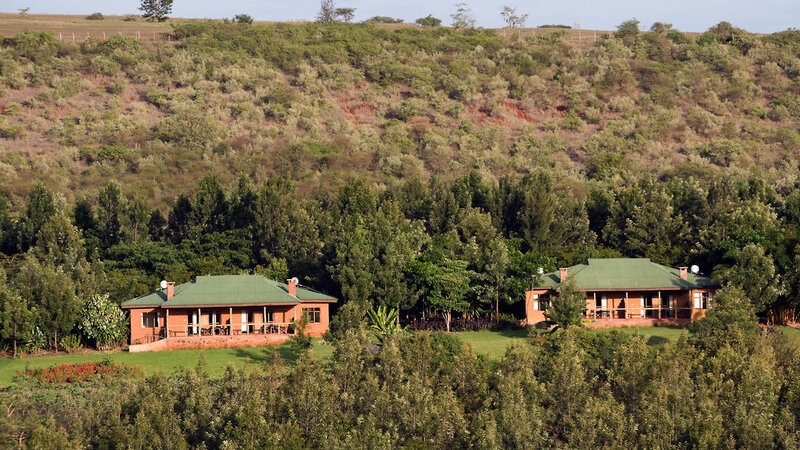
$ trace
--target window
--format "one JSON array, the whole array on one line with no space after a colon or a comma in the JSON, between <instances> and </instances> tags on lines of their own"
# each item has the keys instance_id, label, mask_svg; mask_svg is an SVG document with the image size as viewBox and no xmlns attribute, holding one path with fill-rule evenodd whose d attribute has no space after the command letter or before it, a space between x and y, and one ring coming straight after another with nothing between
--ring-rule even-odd
<instances>
[{"instance_id":1,"label":"window","mask_svg":"<svg viewBox=\"0 0 800 450\"><path fill-rule=\"evenodd\" d=\"M694 309L707 309L711 308L713 300L713 295L709 292L694 292Z\"/></svg>"},{"instance_id":2,"label":"window","mask_svg":"<svg viewBox=\"0 0 800 450\"><path fill-rule=\"evenodd\" d=\"M154 328L159 327L160 312L143 312L142 315L142 328Z\"/></svg>"},{"instance_id":3,"label":"window","mask_svg":"<svg viewBox=\"0 0 800 450\"><path fill-rule=\"evenodd\" d=\"M539 299L539 308L537 308L541 311L545 311L549 309L550 303L549 297L546 295L541 295Z\"/></svg>"},{"instance_id":4,"label":"window","mask_svg":"<svg viewBox=\"0 0 800 450\"><path fill-rule=\"evenodd\" d=\"M270 311L267 311L266 313L265 322L268 323L273 323L274 321L274 312Z\"/></svg>"},{"instance_id":5,"label":"window","mask_svg":"<svg viewBox=\"0 0 800 450\"><path fill-rule=\"evenodd\" d=\"M705 292L701 293L701 309L709 309L711 306L712 298L712 294L709 292Z\"/></svg>"},{"instance_id":6,"label":"window","mask_svg":"<svg viewBox=\"0 0 800 450\"><path fill-rule=\"evenodd\" d=\"M212 312L208 313L208 321L209 325L219 325L220 323L219 313L215 312Z\"/></svg>"},{"instance_id":7,"label":"window","mask_svg":"<svg viewBox=\"0 0 800 450\"><path fill-rule=\"evenodd\" d=\"M308 317L309 323L320 323L321 319L320 308L319 307L315 308L302 308L302 313Z\"/></svg>"}]
</instances>

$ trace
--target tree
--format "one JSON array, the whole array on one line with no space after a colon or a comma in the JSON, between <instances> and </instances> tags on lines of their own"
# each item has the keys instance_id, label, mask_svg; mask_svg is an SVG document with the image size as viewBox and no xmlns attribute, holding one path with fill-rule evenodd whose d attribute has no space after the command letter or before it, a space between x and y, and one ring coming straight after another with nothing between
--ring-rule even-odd
<instances>
[{"instance_id":1,"label":"tree","mask_svg":"<svg viewBox=\"0 0 800 450\"><path fill-rule=\"evenodd\" d=\"M726 286L716 292L713 307L707 311L704 318L694 322L689 326L689 330L692 334L692 344L713 354L726 345L734 345L747 352L754 348L758 339L760 332L751 302L741 288L733 286Z\"/></svg>"},{"instance_id":2,"label":"tree","mask_svg":"<svg viewBox=\"0 0 800 450\"><path fill-rule=\"evenodd\" d=\"M731 258L736 262L730 267L719 266L715 270L714 277L722 281L727 285L731 285L740 288L753 305L756 312L760 312L771 307L784 291L780 276L771 256L767 254L762 246L751 242L740 249L733 249L727 253L726 257Z\"/></svg>"},{"instance_id":3,"label":"tree","mask_svg":"<svg viewBox=\"0 0 800 450\"><path fill-rule=\"evenodd\" d=\"M337 17L335 0L321 0L320 5L320 9L315 20L319 23L327 24L334 23Z\"/></svg>"},{"instance_id":4,"label":"tree","mask_svg":"<svg viewBox=\"0 0 800 450\"><path fill-rule=\"evenodd\" d=\"M30 309L27 302L20 296L5 284L5 273L0 273L0 282L2 282L2 286L0 286L0 336L4 339L11 339L13 343L13 353L15 358L17 355L17 346L22 337L25 336L32 331L34 324L35 312Z\"/></svg>"},{"instance_id":5,"label":"tree","mask_svg":"<svg viewBox=\"0 0 800 450\"><path fill-rule=\"evenodd\" d=\"M27 253L22 263L19 271L14 280L14 285L22 297L30 302L31 307L36 309L36 323L48 337L52 337L53 346L57 351L58 335L72 331L75 325L79 306L75 298L75 287L69 276L62 271L46 264L41 264L31 253Z\"/></svg>"},{"instance_id":6,"label":"tree","mask_svg":"<svg viewBox=\"0 0 800 450\"><path fill-rule=\"evenodd\" d=\"M97 214L98 218L98 228L103 246L107 249L121 242L123 237L122 226L122 221L125 210L125 203L118 183L112 180L100 193L99 197Z\"/></svg>"},{"instance_id":7,"label":"tree","mask_svg":"<svg viewBox=\"0 0 800 450\"><path fill-rule=\"evenodd\" d=\"M137 243L142 238L148 236L149 230L149 223L152 217L149 205L142 200L136 200L128 205L126 209L128 222L129 222L132 234L133 244Z\"/></svg>"},{"instance_id":8,"label":"tree","mask_svg":"<svg viewBox=\"0 0 800 450\"><path fill-rule=\"evenodd\" d=\"M426 304L435 311L442 312L445 320L446 330L449 332L453 312L465 312L470 304L464 299L470 288L470 282L474 273L467 269L467 262L459 260L452 260L446 257L430 255L422 261L414 261L409 264L408 272L421 284L420 288L424 291Z\"/></svg>"},{"instance_id":9,"label":"tree","mask_svg":"<svg viewBox=\"0 0 800 450\"><path fill-rule=\"evenodd\" d=\"M239 14L234 17L237 23L243 24L250 25L253 23L253 17L247 14Z\"/></svg>"},{"instance_id":10,"label":"tree","mask_svg":"<svg viewBox=\"0 0 800 450\"><path fill-rule=\"evenodd\" d=\"M87 338L94 339L98 349L103 349L115 343L120 342L126 337L127 331L125 314L117 304L109 300L109 294L100 295L96 294L88 298L84 303L80 311L78 328L84 333Z\"/></svg>"},{"instance_id":11,"label":"tree","mask_svg":"<svg viewBox=\"0 0 800 450\"><path fill-rule=\"evenodd\" d=\"M379 345L383 345L384 342L392 336L404 332L404 327L400 326L398 321L399 315L397 310L393 308L388 310L385 305L381 305L375 310L368 310L367 314L370 320L370 330L377 340Z\"/></svg>"},{"instance_id":12,"label":"tree","mask_svg":"<svg viewBox=\"0 0 800 450\"><path fill-rule=\"evenodd\" d=\"M579 290L573 278L568 277L566 281L561 284L561 288L558 296L553 299L550 308L545 313L545 317L556 324L556 329L566 329L572 326L580 326L586 309L586 298L584 293Z\"/></svg>"},{"instance_id":13,"label":"tree","mask_svg":"<svg viewBox=\"0 0 800 450\"><path fill-rule=\"evenodd\" d=\"M458 29L471 29L475 28L475 19L472 15L471 10L466 3L461 2L455 4L456 12L450 15L452 20L452 27Z\"/></svg>"},{"instance_id":14,"label":"tree","mask_svg":"<svg viewBox=\"0 0 800 450\"><path fill-rule=\"evenodd\" d=\"M615 34L616 37L621 39L634 38L638 36L639 32L639 28L638 26L640 22L637 19L633 18L623 22L617 26L617 31Z\"/></svg>"},{"instance_id":15,"label":"tree","mask_svg":"<svg viewBox=\"0 0 800 450\"><path fill-rule=\"evenodd\" d=\"M355 12L356 8L346 7L341 8L335 8L335 16L341 18L345 23L349 23L353 19Z\"/></svg>"},{"instance_id":16,"label":"tree","mask_svg":"<svg viewBox=\"0 0 800 450\"><path fill-rule=\"evenodd\" d=\"M164 22L169 18L166 16L172 13L173 0L142 0L139 8L138 9L143 12L142 17L150 21Z\"/></svg>"},{"instance_id":17,"label":"tree","mask_svg":"<svg viewBox=\"0 0 800 450\"><path fill-rule=\"evenodd\" d=\"M528 17L528 14L524 14L518 15L516 9L508 6L504 6L501 15L509 28L521 28L525 26L525 23Z\"/></svg>"},{"instance_id":18,"label":"tree","mask_svg":"<svg viewBox=\"0 0 800 450\"><path fill-rule=\"evenodd\" d=\"M416 19L415 23L420 26L437 27L441 25L441 20L429 14L428 16Z\"/></svg>"}]
</instances>

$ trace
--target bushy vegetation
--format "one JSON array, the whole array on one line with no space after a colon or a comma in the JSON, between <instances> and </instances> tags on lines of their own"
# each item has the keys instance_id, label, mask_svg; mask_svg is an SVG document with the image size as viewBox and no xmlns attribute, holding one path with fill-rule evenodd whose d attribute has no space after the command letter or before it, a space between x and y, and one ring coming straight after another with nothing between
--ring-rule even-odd
<instances>
[{"instance_id":1,"label":"bushy vegetation","mask_svg":"<svg viewBox=\"0 0 800 450\"><path fill-rule=\"evenodd\" d=\"M32 30L1 42L3 96L16 96L2 108L2 250L4 255L3 337L10 348L17 343L38 349L41 332L55 349L64 334L75 334L79 306L93 294L109 293L115 303L149 291L163 278L183 283L198 273L265 272L279 278L291 274L344 300L397 308L403 321L445 315L476 317L483 314L520 313L519 302L538 266L550 271L593 256L643 256L672 266L696 263L725 283L745 288L755 312L774 319L790 320L800 287L795 256L799 236L797 162L800 145L796 77L800 72L791 30L760 38L722 22L696 40L662 23L643 33L634 19L619 26L620 35L577 46L558 31L509 41L492 31L439 27L387 29L365 24L244 25L218 22L187 22L174 25L178 46L143 46L134 39L117 36L76 46ZM746 266L771 276L756 277Z\"/></svg>"},{"instance_id":2,"label":"bushy vegetation","mask_svg":"<svg viewBox=\"0 0 800 450\"><path fill-rule=\"evenodd\" d=\"M378 354L371 351L366 334L349 334L337 342L330 362L319 362L304 353L293 367L286 367L279 356L255 370L229 368L221 378L211 377L201 364L170 377L156 374L145 379L116 379L84 389L38 384L35 392L27 385L16 385L0 392L0 405L9 411L0 428L0 438L5 445L17 445L20 435L27 447L91 447L245 448L262 446L291 447L381 447L492 448L547 447L590 448L605 447L664 448L680 447L793 448L800 444L797 375L800 356L779 333L759 333L746 348L736 341L725 342L712 353L694 346L691 338L650 348L644 338L616 332L594 333L574 328L523 344L513 344L500 361L480 357L450 334L420 332L387 338Z\"/></svg>"}]
</instances>

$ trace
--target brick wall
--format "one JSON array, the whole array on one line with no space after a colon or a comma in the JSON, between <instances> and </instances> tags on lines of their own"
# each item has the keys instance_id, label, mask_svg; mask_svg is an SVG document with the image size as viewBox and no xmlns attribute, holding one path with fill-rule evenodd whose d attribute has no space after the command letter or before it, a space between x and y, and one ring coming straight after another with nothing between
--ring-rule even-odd
<instances>
[{"instance_id":1,"label":"brick wall","mask_svg":"<svg viewBox=\"0 0 800 450\"><path fill-rule=\"evenodd\" d=\"M271 345L282 344L289 339L290 335L235 335L233 336L207 336L173 337L148 344L134 345L129 346L129 352L157 351L196 348L221 348L244 347Z\"/></svg>"}]
</instances>

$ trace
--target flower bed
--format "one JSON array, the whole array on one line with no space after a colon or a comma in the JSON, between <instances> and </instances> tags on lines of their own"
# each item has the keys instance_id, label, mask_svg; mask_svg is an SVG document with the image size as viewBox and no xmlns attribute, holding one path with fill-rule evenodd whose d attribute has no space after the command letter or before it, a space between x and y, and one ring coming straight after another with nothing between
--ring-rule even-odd
<instances>
[{"instance_id":1,"label":"flower bed","mask_svg":"<svg viewBox=\"0 0 800 450\"><path fill-rule=\"evenodd\" d=\"M58 365L47 368L28 369L23 372L19 372L20 376L31 378L43 383L55 384L76 383L81 383L97 381L108 381L115 378L138 375L140 371L140 367L114 364L108 361L95 361L93 362L88 362Z\"/></svg>"}]
</instances>

